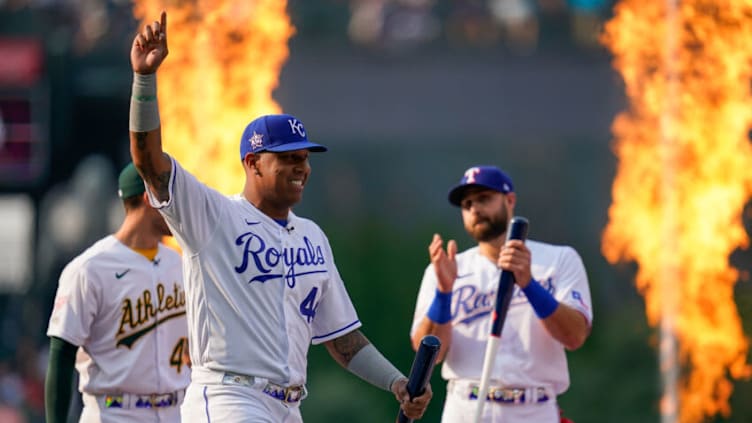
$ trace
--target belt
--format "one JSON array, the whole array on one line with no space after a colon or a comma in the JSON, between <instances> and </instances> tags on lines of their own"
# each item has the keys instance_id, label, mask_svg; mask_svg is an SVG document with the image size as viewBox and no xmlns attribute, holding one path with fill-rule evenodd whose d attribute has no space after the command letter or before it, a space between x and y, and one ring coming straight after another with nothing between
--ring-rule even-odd
<instances>
[{"instance_id":1,"label":"belt","mask_svg":"<svg viewBox=\"0 0 752 423\"><path fill-rule=\"evenodd\" d=\"M485 400L493 402L504 404L542 403L551 400L553 397L545 387L496 387L490 386ZM478 400L479 386L476 384L464 384L453 380L448 383L447 389L460 394L471 400Z\"/></svg>"},{"instance_id":2,"label":"belt","mask_svg":"<svg viewBox=\"0 0 752 423\"><path fill-rule=\"evenodd\" d=\"M247 386L259 389L265 394L282 402L291 404L301 401L307 397L308 393L305 385L295 385L287 387L270 382L262 378L225 372L221 382L225 384Z\"/></svg>"},{"instance_id":3,"label":"belt","mask_svg":"<svg viewBox=\"0 0 752 423\"><path fill-rule=\"evenodd\" d=\"M105 394L93 395L97 400L101 404L106 408L157 408L177 406L181 403L185 393L185 389L168 393L156 394L133 394L129 393L109 394Z\"/></svg>"}]
</instances>

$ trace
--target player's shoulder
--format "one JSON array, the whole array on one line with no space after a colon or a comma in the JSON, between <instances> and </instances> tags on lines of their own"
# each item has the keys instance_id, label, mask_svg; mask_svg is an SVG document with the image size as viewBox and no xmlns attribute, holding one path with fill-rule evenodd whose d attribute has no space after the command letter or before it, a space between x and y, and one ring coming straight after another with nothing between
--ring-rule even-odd
<instances>
[{"instance_id":1,"label":"player's shoulder","mask_svg":"<svg viewBox=\"0 0 752 423\"><path fill-rule=\"evenodd\" d=\"M289 225L294 227L296 231L301 231L307 233L319 233L325 236L323 229L314 221L312 219L296 215L291 211L288 217Z\"/></svg>"},{"instance_id":2,"label":"player's shoulder","mask_svg":"<svg viewBox=\"0 0 752 423\"><path fill-rule=\"evenodd\" d=\"M478 245L475 245L459 252L458 252L456 257L465 259L478 256L480 255L480 249Z\"/></svg>"},{"instance_id":3,"label":"player's shoulder","mask_svg":"<svg viewBox=\"0 0 752 423\"><path fill-rule=\"evenodd\" d=\"M113 235L108 235L94 243L74 258L63 268L63 275L79 272L90 272L95 271L102 266L112 261L118 256L116 252L121 244Z\"/></svg>"},{"instance_id":4,"label":"player's shoulder","mask_svg":"<svg viewBox=\"0 0 752 423\"><path fill-rule=\"evenodd\" d=\"M100 239L92 244L72 260L86 263L90 262L94 259L112 254L115 249L116 251L119 241L112 234Z\"/></svg>"},{"instance_id":5,"label":"player's shoulder","mask_svg":"<svg viewBox=\"0 0 752 423\"><path fill-rule=\"evenodd\" d=\"M171 163L171 174L169 183L171 187L171 196L182 197L182 201L186 201L190 203L201 198L205 199L207 194L212 202L221 202L224 200L230 201L233 195L229 195L219 192L218 190L207 184L196 175L187 169L173 156L169 156ZM182 188L179 190L173 190L172 185L178 185ZM196 195L200 192L205 193L202 195ZM183 191L182 195L179 191Z\"/></svg>"},{"instance_id":6,"label":"player's shoulder","mask_svg":"<svg viewBox=\"0 0 752 423\"><path fill-rule=\"evenodd\" d=\"M555 250L570 249L574 250L574 248L568 245L564 244L557 244L530 239L529 239L524 242L530 249L534 248L539 249L548 249Z\"/></svg>"},{"instance_id":7,"label":"player's shoulder","mask_svg":"<svg viewBox=\"0 0 752 423\"><path fill-rule=\"evenodd\" d=\"M179 251L174 248L170 246L160 242L159 245L159 250L158 254L161 258L166 259L172 261L181 261L182 257Z\"/></svg>"},{"instance_id":8,"label":"player's shoulder","mask_svg":"<svg viewBox=\"0 0 752 423\"><path fill-rule=\"evenodd\" d=\"M574 247L564 244L556 244L527 239L526 245L533 256L566 257L575 257L579 258L579 254Z\"/></svg>"},{"instance_id":9,"label":"player's shoulder","mask_svg":"<svg viewBox=\"0 0 752 423\"><path fill-rule=\"evenodd\" d=\"M488 260L480 254L480 249L478 245L468 248L457 253L455 260L461 268L464 264L471 265L478 260Z\"/></svg>"}]
</instances>

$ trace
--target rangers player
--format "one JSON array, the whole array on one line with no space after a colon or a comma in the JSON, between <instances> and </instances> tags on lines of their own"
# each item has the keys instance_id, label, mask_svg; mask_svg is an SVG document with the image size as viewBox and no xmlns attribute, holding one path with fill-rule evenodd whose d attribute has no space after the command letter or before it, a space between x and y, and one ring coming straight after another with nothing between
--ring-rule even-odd
<instances>
[{"instance_id":1,"label":"rangers player","mask_svg":"<svg viewBox=\"0 0 752 423\"><path fill-rule=\"evenodd\" d=\"M130 123L132 157L148 185L149 200L161 211L184 253L192 378L181 412L185 422L302 422L299 404L306 396L307 355L310 344L324 344L337 363L376 386L394 393L407 417L420 419L432 394L430 389L411 401L406 388L407 380L358 330L361 325L336 266L327 237L313 221L295 215L290 208L300 201L310 173L309 154L327 149L309 141L303 124L291 115L266 115L249 122L240 140L240 158L246 175L243 193L227 197L203 184L163 152L156 94L156 70L167 54L166 13L135 37L131 53L134 76Z\"/></svg>"},{"instance_id":2,"label":"rangers player","mask_svg":"<svg viewBox=\"0 0 752 423\"><path fill-rule=\"evenodd\" d=\"M442 420L447 423L472 422L476 408L476 401L485 400L482 422L517 423L522 422L551 423L560 422L556 397L568 388L569 380L565 349L574 350L581 346L590 332L592 313L588 281L582 261L575 250L567 246L557 246L535 241L506 240L505 234L508 222L513 215L516 199L511 179L501 170L492 166L476 166L467 170L458 185L449 191L449 203L460 207L465 229L478 242L476 246L458 254L456 241L450 239L445 249L440 235L435 234L429 248L431 264L426 268L418 296L411 332L412 343L416 347L425 334L437 335L443 343L438 360L443 360L442 377L447 380L447 394ZM477 395L487 341L490 331L490 314L494 309L501 269L513 272L516 284L504 326L487 397L480 400Z\"/></svg>"},{"instance_id":3,"label":"rangers player","mask_svg":"<svg viewBox=\"0 0 752 423\"><path fill-rule=\"evenodd\" d=\"M79 375L79 387L84 405L79 421L88 423L161 422L180 423L179 407L190 379L190 370L185 359L187 348L186 304L182 278L180 254L159 242L170 231L161 215L149 205L143 181L131 162L119 175L119 193L125 208L125 219L117 232L98 241L66 266L61 275L47 334L51 338L49 363L45 386L46 422L51 423L65 423L68 417L74 363Z\"/></svg>"}]
</instances>

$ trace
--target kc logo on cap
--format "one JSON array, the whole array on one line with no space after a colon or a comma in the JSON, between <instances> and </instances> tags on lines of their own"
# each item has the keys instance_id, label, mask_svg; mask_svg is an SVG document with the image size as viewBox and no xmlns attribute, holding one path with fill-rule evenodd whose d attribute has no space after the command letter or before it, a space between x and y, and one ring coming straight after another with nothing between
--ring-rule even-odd
<instances>
[{"instance_id":1,"label":"kc logo on cap","mask_svg":"<svg viewBox=\"0 0 752 423\"><path fill-rule=\"evenodd\" d=\"M514 191L511 178L498 167L483 165L481 166L475 166L470 168L465 171L459 183L450 190L448 197L450 203L459 207L466 189L471 186L480 186L505 194L509 193Z\"/></svg>"},{"instance_id":2,"label":"kc logo on cap","mask_svg":"<svg viewBox=\"0 0 752 423\"><path fill-rule=\"evenodd\" d=\"M264 151L281 152L306 149L312 152L323 152L328 150L325 146L308 141L306 131L302 122L293 116L285 114L262 115L249 123L241 136L240 151L241 161L250 153L258 153Z\"/></svg>"},{"instance_id":3,"label":"kc logo on cap","mask_svg":"<svg viewBox=\"0 0 752 423\"><path fill-rule=\"evenodd\" d=\"M296 119L292 118L294 119L288 119L292 133L294 134L296 133L302 137L305 138L306 135L305 130L302 124L302 122L300 122Z\"/></svg>"}]
</instances>

